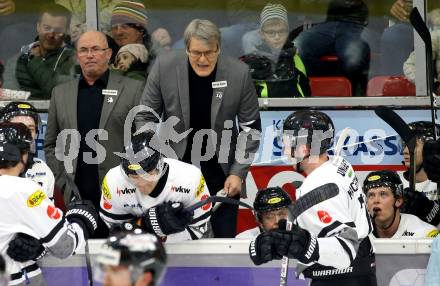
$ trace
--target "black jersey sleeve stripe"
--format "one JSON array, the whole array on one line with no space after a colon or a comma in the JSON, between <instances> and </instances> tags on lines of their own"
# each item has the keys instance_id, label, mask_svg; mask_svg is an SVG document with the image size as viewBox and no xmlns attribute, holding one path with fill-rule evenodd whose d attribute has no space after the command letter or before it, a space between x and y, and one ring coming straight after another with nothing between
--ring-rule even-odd
<instances>
[{"instance_id":1,"label":"black jersey sleeve stripe","mask_svg":"<svg viewBox=\"0 0 440 286\"><path fill-rule=\"evenodd\" d=\"M44 243L48 243L53 239L63 227L65 222L65 221L64 217L49 233L46 237L41 238L41 242Z\"/></svg>"},{"instance_id":2,"label":"black jersey sleeve stripe","mask_svg":"<svg viewBox=\"0 0 440 286\"><path fill-rule=\"evenodd\" d=\"M207 219L210 215L211 217L212 212L211 210L198 217L193 219L191 222L191 224L194 224L199 222L205 219Z\"/></svg>"},{"instance_id":3,"label":"black jersey sleeve stripe","mask_svg":"<svg viewBox=\"0 0 440 286\"><path fill-rule=\"evenodd\" d=\"M334 221L333 223L326 227L322 229L320 233L319 233L317 237L326 237L328 233L332 232L334 230L342 225L345 225L350 227L355 228L356 226L354 222L348 222L344 223L344 224L339 221Z\"/></svg>"},{"instance_id":4,"label":"black jersey sleeve stripe","mask_svg":"<svg viewBox=\"0 0 440 286\"><path fill-rule=\"evenodd\" d=\"M186 227L186 229L190 235L192 240L197 240L199 239L195 233L190 229L192 228Z\"/></svg>"},{"instance_id":5,"label":"black jersey sleeve stripe","mask_svg":"<svg viewBox=\"0 0 440 286\"><path fill-rule=\"evenodd\" d=\"M110 213L105 210L102 208L100 208L100 213L101 213L106 216L112 219L117 220L123 220L123 221L132 219L137 218L131 214L116 214Z\"/></svg>"},{"instance_id":6,"label":"black jersey sleeve stripe","mask_svg":"<svg viewBox=\"0 0 440 286\"><path fill-rule=\"evenodd\" d=\"M350 264L354 261L353 255L349 247L346 242L338 237L335 237L339 242L348 255L350 260Z\"/></svg>"}]
</instances>

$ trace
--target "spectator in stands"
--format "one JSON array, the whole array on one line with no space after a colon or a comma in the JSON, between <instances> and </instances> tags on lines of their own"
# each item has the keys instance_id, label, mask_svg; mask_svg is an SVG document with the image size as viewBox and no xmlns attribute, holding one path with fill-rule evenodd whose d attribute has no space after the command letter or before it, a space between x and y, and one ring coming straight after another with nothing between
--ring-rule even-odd
<instances>
[{"instance_id":1,"label":"spectator in stands","mask_svg":"<svg viewBox=\"0 0 440 286\"><path fill-rule=\"evenodd\" d=\"M381 73L384 75L403 75L402 65L414 48L413 28L409 23L409 15L413 5L411 0L392 0L390 6L389 12L391 16L389 20L389 27L384 30L380 42L380 51Z\"/></svg>"},{"instance_id":2,"label":"spectator in stands","mask_svg":"<svg viewBox=\"0 0 440 286\"><path fill-rule=\"evenodd\" d=\"M440 9L433 9L429 14L430 21L434 30L431 32L432 44L432 53L434 64L434 73L435 71L434 80L434 91L438 95L440 95ZM415 64L416 60L415 56L415 52L413 51L405 62L403 66L403 70L405 75L407 79L414 83L415 83L415 79L416 69Z\"/></svg>"},{"instance_id":3,"label":"spectator in stands","mask_svg":"<svg viewBox=\"0 0 440 286\"><path fill-rule=\"evenodd\" d=\"M396 172L384 170L382 171L375 171L368 174L363 184L363 190L367 198L368 208L369 212L373 218L374 228L373 235L378 238L431 238L437 236L438 232L436 227L420 220L418 217L411 214L401 213L401 208L403 204L403 186L399 176Z\"/></svg>"},{"instance_id":4,"label":"spectator in stands","mask_svg":"<svg viewBox=\"0 0 440 286\"><path fill-rule=\"evenodd\" d=\"M160 52L163 47L162 45L169 46L171 40L169 34L165 29L161 28L155 34L158 40L152 41L151 37L147 29L148 21L147 11L143 3L138 0L124 0L115 5L112 12L111 21L111 34L119 49L126 44L143 44L148 51L149 55L150 61Z\"/></svg>"},{"instance_id":5,"label":"spectator in stands","mask_svg":"<svg viewBox=\"0 0 440 286\"><path fill-rule=\"evenodd\" d=\"M47 165L55 172L56 184L63 193L65 202L69 202L73 196L71 187L65 176L69 176L77 185L83 199L91 200L96 208L99 208L100 196L100 186L105 175L110 169L119 164L120 158L112 152L120 152L124 145L124 123L128 113L132 107L138 104L143 87L142 82L127 78L109 70L109 62L111 53L104 33L96 31L90 31L82 34L77 43L77 57L82 73L80 78L56 86L53 90L49 110L47 127L44 147ZM58 133L68 130L78 130L77 140L70 140L66 142L57 142ZM67 150L61 144L67 144L67 149L80 155L75 160L64 157L64 153L59 154L57 150ZM107 228L100 220L96 236L102 238L107 236ZM100 130L99 134L94 134L93 130ZM72 156L72 152L65 156Z\"/></svg>"},{"instance_id":6,"label":"spectator in stands","mask_svg":"<svg viewBox=\"0 0 440 286\"><path fill-rule=\"evenodd\" d=\"M295 44L298 48L298 53L302 60L303 60L309 76L330 76L341 75L346 77L352 82L352 94L356 96L364 96L367 84L370 59L370 46L361 38L361 34L367 24L368 16L368 8L364 1L360 0L347 1L343 0L331 0L327 10L327 18L325 22L315 25L311 28L302 32L295 40ZM338 64L336 68L333 64L329 65L320 60L321 56L336 54L338 58Z\"/></svg>"},{"instance_id":7,"label":"spectator in stands","mask_svg":"<svg viewBox=\"0 0 440 286\"><path fill-rule=\"evenodd\" d=\"M15 11L16 6L15 5L15 1L13 0L1 0L0 3L0 16L9 15L14 13Z\"/></svg>"},{"instance_id":8,"label":"spectator in stands","mask_svg":"<svg viewBox=\"0 0 440 286\"><path fill-rule=\"evenodd\" d=\"M303 97L310 96L310 89L309 82L304 65L300 57L296 54L296 50L292 42L286 42L289 32L289 28L286 8L280 4L273 4L269 3L263 8L260 18L260 28L257 33L250 31L243 36L243 49L247 54L241 58L246 63L250 66L251 73L256 87L257 93L260 97ZM260 41L249 39L253 37L261 37ZM262 44L254 46L256 42Z\"/></svg>"},{"instance_id":9,"label":"spectator in stands","mask_svg":"<svg viewBox=\"0 0 440 286\"><path fill-rule=\"evenodd\" d=\"M290 196L281 187L271 187L258 191L253 205L258 225L257 227L247 230L237 235L236 238L243 239L253 239L263 231L266 231L278 228L278 220L283 219L288 220L288 207L292 202Z\"/></svg>"},{"instance_id":10,"label":"spectator in stands","mask_svg":"<svg viewBox=\"0 0 440 286\"><path fill-rule=\"evenodd\" d=\"M148 52L144 45L140 44L127 44L120 48L115 59L115 62L112 66L113 69L121 71L123 75L138 80L145 81L146 79L147 71L146 73L149 58L148 57Z\"/></svg>"},{"instance_id":11,"label":"spectator in stands","mask_svg":"<svg viewBox=\"0 0 440 286\"><path fill-rule=\"evenodd\" d=\"M52 88L59 83L72 79L74 74L75 54L74 50L68 47L65 41L67 30L69 26L70 14L68 10L61 6L51 3L47 3L41 7L39 19L36 28L38 35L37 41L33 42L28 45L23 47L17 60L15 73L20 89L31 92L31 99L50 99Z\"/></svg>"},{"instance_id":12,"label":"spectator in stands","mask_svg":"<svg viewBox=\"0 0 440 286\"><path fill-rule=\"evenodd\" d=\"M149 107L159 114L164 116L164 121L175 116L181 120L175 127L175 131L186 137L179 141L171 137L170 147L174 149L175 154L164 154L168 157L177 157L186 162L200 166L212 196L223 189L228 196L238 200L251 162L252 155L258 148L257 136L253 136L246 142L237 145L239 128L243 139L256 130L261 130L261 123L257 98L248 67L239 61L229 57L221 55L220 32L215 24L207 20L194 19L186 28L184 34L186 53L182 51L171 51L158 57L151 71L140 103ZM223 203L211 217L215 237L235 237L236 222L238 207ZM158 118L151 112L140 112L135 119L138 128L149 122L157 122ZM215 140L210 132L207 141L204 130L213 130L217 135ZM239 160L242 155L251 160ZM230 137L224 137L225 132L230 132ZM208 150L213 151L209 155Z\"/></svg>"}]
</instances>

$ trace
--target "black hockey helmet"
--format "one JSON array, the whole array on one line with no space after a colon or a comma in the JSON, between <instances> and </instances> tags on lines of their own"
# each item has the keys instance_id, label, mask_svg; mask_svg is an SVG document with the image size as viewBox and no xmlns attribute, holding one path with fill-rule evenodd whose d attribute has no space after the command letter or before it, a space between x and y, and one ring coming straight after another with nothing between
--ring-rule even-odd
<instances>
[{"instance_id":1,"label":"black hockey helmet","mask_svg":"<svg viewBox=\"0 0 440 286\"><path fill-rule=\"evenodd\" d=\"M38 133L38 130L41 126L41 120L37 110L33 105L27 102L21 102L17 101L15 102L11 102L9 103L2 109L1 114L1 120L4 121L10 121L12 117L21 116L27 116L31 117L34 120L36 127Z\"/></svg>"},{"instance_id":2,"label":"black hockey helmet","mask_svg":"<svg viewBox=\"0 0 440 286\"><path fill-rule=\"evenodd\" d=\"M259 214L266 212L277 210L288 206L293 202L287 192L285 192L282 188L278 187L268 187L270 188L263 189L257 192L257 194L253 206L256 213Z\"/></svg>"},{"instance_id":3,"label":"black hockey helmet","mask_svg":"<svg viewBox=\"0 0 440 286\"><path fill-rule=\"evenodd\" d=\"M416 121L408 124L408 126L413 132L417 138L422 140L424 142L426 141L434 138L433 124L429 121ZM437 125L437 137L440 137L439 130L439 125Z\"/></svg>"},{"instance_id":4,"label":"black hockey helmet","mask_svg":"<svg viewBox=\"0 0 440 286\"><path fill-rule=\"evenodd\" d=\"M364 181L363 186L363 190L365 194L371 189L381 187L387 187L391 188L395 196L401 196L403 191L403 185L401 180L399 176L396 172L387 170L382 170L380 171L374 171L369 173Z\"/></svg>"},{"instance_id":5,"label":"black hockey helmet","mask_svg":"<svg viewBox=\"0 0 440 286\"><path fill-rule=\"evenodd\" d=\"M33 141L30 130L22 123L18 123L2 122L0 125L0 162L6 162L17 163L21 161L21 154L25 152L29 152Z\"/></svg>"},{"instance_id":6,"label":"black hockey helmet","mask_svg":"<svg viewBox=\"0 0 440 286\"><path fill-rule=\"evenodd\" d=\"M109 237L102 247L100 252L97 257L97 262L102 266L127 266L130 270L131 274L131 278L133 285L143 273L151 271L153 275L154 285L158 284L165 272L167 259L166 251L162 243L158 237L152 234L139 232L132 233L119 233L113 236Z\"/></svg>"},{"instance_id":7,"label":"black hockey helmet","mask_svg":"<svg viewBox=\"0 0 440 286\"><path fill-rule=\"evenodd\" d=\"M157 169L161 171L163 167L163 157L159 150L156 150L152 148L154 145L152 140L156 139L155 133L151 131L147 131L147 132L132 136L131 141L125 147L125 156L121 160L121 165L126 175L133 175L140 174L144 172L148 172Z\"/></svg>"},{"instance_id":8,"label":"black hockey helmet","mask_svg":"<svg viewBox=\"0 0 440 286\"><path fill-rule=\"evenodd\" d=\"M298 143L305 143L313 148L313 141L321 142L320 149L319 148L320 154L325 153L333 144L335 131L334 129L334 125L330 117L326 114L320 111L314 110L300 110L291 114L284 120L283 127L283 140L288 139L293 149ZM331 136L321 141L318 135L326 135L330 131Z\"/></svg>"}]
</instances>

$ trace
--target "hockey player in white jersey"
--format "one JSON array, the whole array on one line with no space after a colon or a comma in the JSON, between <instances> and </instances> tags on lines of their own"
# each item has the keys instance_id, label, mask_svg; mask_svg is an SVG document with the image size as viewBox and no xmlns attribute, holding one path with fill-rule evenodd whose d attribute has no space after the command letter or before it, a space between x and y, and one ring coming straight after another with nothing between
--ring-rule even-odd
<instances>
[{"instance_id":1,"label":"hockey player in white jersey","mask_svg":"<svg viewBox=\"0 0 440 286\"><path fill-rule=\"evenodd\" d=\"M373 218L374 230L373 235L378 238L413 238L417 239L424 238L432 238L438 236L438 231L436 227L424 222L414 215L401 213L400 209L403 204L403 199L402 195L403 189L402 182L399 176L396 172L386 170L370 172L363 183L363 190L367 198L368 206L369 211Z\"/></svg>"},{"instance_id":2,"label":"hockey player in white jersey","mask_svg":"<svg viewBox=\"0 0 440 286\"><path fill-rule=\"evenodd\" d=\"M316 204L299 215L290 231L279 229L261 233L250 245L249 254L254 263L258 265L283 256L287 256L298 260L297 272L303 270L304 275L312 279L311 285L315 286L324 285L352 286L363 285L377 285L375 274L374 257L368 235L372 230L372 226L366 205L366 200L354 171L350 164L343 158L330 159L327 154L327 150L333 145L334 126L331 120L325 113L319 111L303 110L289 115L285 120L283 126L283 141L285 154L290 158L296 166L297 171L303 171L307 176L296 193L297 200L317 187L331 182L338 186L339 192L337 196Z\"/></svg>"},{"instance_id":3,"label":"hockey player in white jersey","mask_svg":"<svg viewBox=\"0 0 440 286\"><path fill-rule=\"evenodd\" d=\"M263 231L266 231L278 228L278 221L281 219L288 219L288 207L292 202L289 194L279 187L270 187L258 191L253 206L258 226L240 233L235 237L239 239L253 239Z\"/></svg>"},{"instance_id":4,"label":"hockey player in white jersey","mask_svg":"<svg viewBox=\"0 0 440 286\"><path fill-rule=\"evenodd\" d=\"M79 201L69 204L65 215L57 208L42 190L41 186L31 180L18 176L25 168L32 140L29 129L21 123L0 123L0 184L2 188L0 195L0 218L1 222L0 235L0 254L5 257L11 277L10 285L46 285L42 276L41 271L35 261L43 256L46 251L50 254L59 258L66 258L82 247L86 238L91 236L96 228L98 215L89 202Z\"/></svg>"},{"instance_id":5,"label":"hockey player in white jersey","mask_svg":"<svg viewBox=\"0 0 440 286\"><path fill-rule=\"evenodd\" d=\"M99 266L99 270L95 272L94 277L96 277L95 281L102 283L103 286L151 286L158 285L166 271L166 264L167 258L164 246L158 237L152 234L139 232L129 233L120 233L110 237L103 246L98 253L97 262Z\"/></svg>"},{"instance_id":6,"label":"hockey player in white jersey","mask_svg":"<svg viewBox=\"0 0 440 286\"><path fill-rule=\"evenodd\" d=\"M207 236L210 232L210 225L209 220L211 212L211 202L191 213L183 209L209 197L209 192L200 170L196 167L177 160L164 158L160 152L150 147L150 141L158 138L151 132L139 134L133 137L130 143L126 148L126 154L137 154L132 158L122 158L120 165L109 170L102 183L102 192L100 204L100 215L110 228L120 225L124 227L128 225L124 222L134 222L146 232L154 233L168 242L172 242L188 240L195 240Z\"/></svg>"},{"instance_id":7,"label":"hockey player in white jersey","mask_svg":"<svg viewBox=\"0 0 440 286\"><path fill-rule=\"evenodd\" d=\"M30 129L33 140L27 163L27 168L20 176L31 179L37 183L40 184L43 190L50 199L53 200L53 195L55 180L53 173L44 161L36 157L36 140L38 137L39 131L41 127L41 119L36 109L32 104L25 102L10 102L1 110L1 121L21 123L25 124Z\"/></svg>"},{"instance_id":8,"label":"hockey player in white jersey","mask_svg":"<svg viewBox=\"0 0 440 286\"><path fill-rule=\"evenodd\" d=\"M415 160L416 175L415 178L415 191L410 191L409 186L408 170L402 174L404 204L401 209L401 213L407 213L415 215L427 223L440 227L440 207L437 187L437 183L430 181L423 167L423 150L425 142L434 138L433 128L432 122L426 121L417 121L408 124L408 126L413 132L416 137ZM409 169L410 161L408 148L403 144L404 165Z\"/></svg>"}]
</instances>

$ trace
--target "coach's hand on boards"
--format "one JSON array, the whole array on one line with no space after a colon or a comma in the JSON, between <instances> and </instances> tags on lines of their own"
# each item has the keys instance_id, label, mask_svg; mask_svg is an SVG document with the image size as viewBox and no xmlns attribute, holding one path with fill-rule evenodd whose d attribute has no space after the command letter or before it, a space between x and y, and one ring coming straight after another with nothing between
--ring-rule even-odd
<instances>
[{"instance_id":1,"label":"coach's hand on boards","mask_svg":"<svg viewBox=\"0 0 440 286\"><path fill-rule=\"evenodd\" d=\"M142 226L146 231L154 233L160 237L163 237L172 234L184 231L187 226L191 223L193 217L193 213L185 211L183 204L179 202L167 202L151 208L146 212L142 218Z\"/></svg>"},{"instance_id":2,"label":"coach's hand on boards","mask_svg":"<svg viewBox=\"0 0 440 286\"><path fill-rule=\"evenodd\" d=\"M91 201L85 200L76 200L78 201L73 201L68 204L66 208L67 210L65 217L71 223L77 223L83 230L86 239L92 237L97 227L98 218L98 214L96 210Z\"/></svg>"},{"instance_id":3,"label":"coach's hand on boards","mask_svg":"<svg viewBox=\"0 0 440 286\"><path fill-rule=\"evenodd\" d=\"M403 191L403 199L404 201L400 211L403 213L407 213L412 214L418 217L422 220L428 223L436 226L440 221L440 209L439 202L428 199L424 193L412 190L409 188L405 188Z\"/></svg>"},{"instance_id":4,"label":"coach's hand on boards","mask_svg":"<svg viewBox=\"0 0 440 286\"><path fill-rule=\"evenodd\" d=\"M40 240L28 235L24 233L18 233L9 243L7 251L7 255L14 260L19 262L23 262L33 260L37 261L43 257L47 252L46 248L42 244Z\"/></svg>"}]
</instances>

